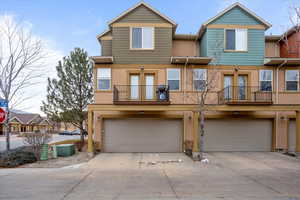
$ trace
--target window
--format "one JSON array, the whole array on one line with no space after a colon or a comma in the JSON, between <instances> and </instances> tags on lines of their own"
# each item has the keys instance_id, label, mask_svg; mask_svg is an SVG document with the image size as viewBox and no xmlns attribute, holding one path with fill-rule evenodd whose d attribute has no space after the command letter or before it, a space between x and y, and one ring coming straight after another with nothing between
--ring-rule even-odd
<instances>
[{"instance_id":1,"label":"window","mask_svg":"<svg viewBox=\"0 0 300 200\"><path fill-rule=\"evenodd\" d=\"M193 72L193 77L194 89L199 91L203 91L205 88L206 81L207 77L207 70L205 69L194 69Z\"/></svg>"},{"instance_id":2,"label":"window","mask_svg":"<svg viewBox=\"0 0 300 200\"><path fill-rule=\"evenodd\" d=\"M135 27L131 29L131 48L134 49L153 49L154 47L153 43L154 33L154 28L152 27Z\"/></svg>"},{"instance_id":3,"label":"window","mask_svg":"<svg viewBox=\"0 0 300 200\"><path fill-rule=\"evenodd\" d=\"M286 78L285 76L286 84L286 90L289 91L298 91L299 74L299 71L297 70L286 70L286 74L285 72Z\"/></svg>"},{"instance_id":4,"label":"window","mask_svg":"<svg viewBox=\"0 0 300 200\"><path fill-rule=\"evenodd\" d=\"M247 29L226 29L225 32L225 50L240 51L247 51L248 36L248 32Z\"/></svg>"},{"instance_id":5,"label":"window","mask_svg":"<svg viewBox=\"0 0 300 200\"><path fill-rule=\"evenodd\" d=\"M111 69L109 68L98 68L97 71L97 77L98 89L101 90L110 90L111 88Z\"/></svg>"},{"instance_id":6,"label":"window","mask_svg":"<svg viewBox=\"0 0 300 200\"><path fill-rule=\"evenodd\" d=\"M180 88L180 69L167 69L167 77L168 85L170 90L179 90Z\"/></svg>"},{"instance_id":7,"label":"window","mask_svg":"<svg viewBox=\"0 0 300 200\"><path fill-rule=\"evenodd\" d=\"M263 91L272 91L272 70L260 70L260 90Z\"/></svg>"}]
</instances>

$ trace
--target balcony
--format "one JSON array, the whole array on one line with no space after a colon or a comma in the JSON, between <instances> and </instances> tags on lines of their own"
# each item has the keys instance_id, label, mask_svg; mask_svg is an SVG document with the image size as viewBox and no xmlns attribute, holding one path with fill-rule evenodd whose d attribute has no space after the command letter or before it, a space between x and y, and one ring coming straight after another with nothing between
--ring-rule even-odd
<instances>
[{"instance_id":1,"label":"balcony","mask_svg":"<svg viewBox=\"0 0 300 200\"><path fill-rule=\"evenodd\" d=\"M256 86L230 86L225 88L218 92L218 104L237 105L269 105L273 104L273 93L270 91L264 91L260 90L260 87Z\"/></svg>"},{"instance_id":2,"label":"balcony","mask_svg":"<svg viewBox=\"0 0 300 200\"><path fill-rule=\"evenodd\" d=\"M166 104L166 105L170 104L169 97L169 87L166 85L114 85L113 90L113 100L114 104L121 105L129 105L136 104L141 105L139 104L150 105L157 105Z\"/></svg>"}]
</instances>

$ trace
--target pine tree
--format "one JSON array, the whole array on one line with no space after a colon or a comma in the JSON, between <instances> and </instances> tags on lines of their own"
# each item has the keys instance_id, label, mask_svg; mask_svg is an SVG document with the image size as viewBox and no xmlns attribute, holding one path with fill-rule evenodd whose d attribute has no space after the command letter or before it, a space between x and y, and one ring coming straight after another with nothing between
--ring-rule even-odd
<instances>
[{"instance_id":1,"label":"pine tree","mask_svg":"<svg viewBox=\"0 0 300 200\"><path fill-rule=\"evenodd\" d=\"M42 102L41 110L51 119L58 122L68 122L72 124L80 129L81 137L81 148L84 142L84 129L83 124L87 117L87 105L91 103L93 98L93 88L92 79L93 73L92 66L89 60L87 52L79 48L75 48L74 51L71 51L69 56L63 58L63 60L58 62L58 66L56 68L58 78L48 79L47 93L47 100Z\"/></svg>"}]
</instances>

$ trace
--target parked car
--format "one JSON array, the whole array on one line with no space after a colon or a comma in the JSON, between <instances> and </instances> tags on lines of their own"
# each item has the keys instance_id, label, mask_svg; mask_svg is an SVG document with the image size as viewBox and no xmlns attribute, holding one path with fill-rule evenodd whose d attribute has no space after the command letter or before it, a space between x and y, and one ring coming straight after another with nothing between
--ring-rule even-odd
<instances>
[{"instance_id":1,"label":"parked car","mask_svg":"<svg viewBox=\"0 0 300 200\"><path fill-rule=\"evenodd\" d=\"M72 132L65 130L66 131L59 132L59 135L72 135Z\"/></svg>"},{"instance_id":2,"label":"parked car","mask_svg":"<svg viewBox=\"0 0 300 200\"><path fill-rule=\"evenodd\" d=\"M80 135L80 129L77 129L73 131L70 133L73 135ZM83 130L83 135L86 136L87 136L87 131L85 130Z\"/></svg>"}]
</instances>

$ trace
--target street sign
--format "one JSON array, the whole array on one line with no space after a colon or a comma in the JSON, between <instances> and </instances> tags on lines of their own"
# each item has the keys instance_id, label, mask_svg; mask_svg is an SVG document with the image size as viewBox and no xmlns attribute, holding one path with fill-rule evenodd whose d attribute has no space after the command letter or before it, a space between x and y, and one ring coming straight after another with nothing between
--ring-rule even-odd
<instances>
[{"instance_id":1,"label":"street sign","mask_svg":"<svg viewBox=\"0 0 300 200\"><path fill-rule=\"evenodd\" d=\"M2 108L0 108L0 123L3 123L5 121L6 117L6 113L4 109Z\"/></svg>"},{"instance_id":2,"label":"street sign","mask_svg":"<svg viewBox=\"0 0 300 200\"><path fill-rule=\"evenodd\" d=\"M8 106L8 102L6 100L2 99L0 99L0 107L4 107L7 108Z\"/></svg>"}]
</instances>

